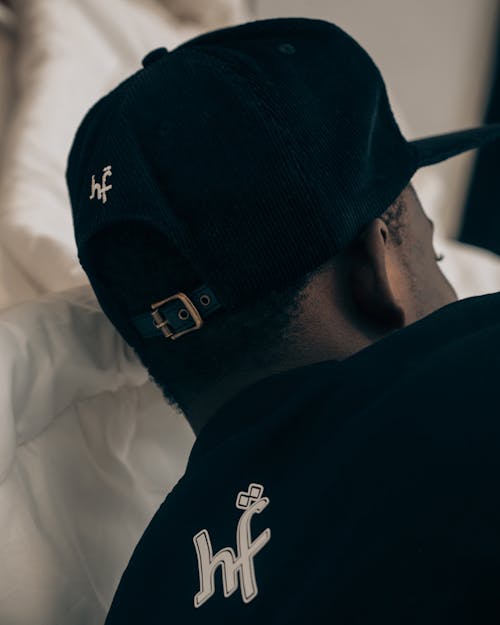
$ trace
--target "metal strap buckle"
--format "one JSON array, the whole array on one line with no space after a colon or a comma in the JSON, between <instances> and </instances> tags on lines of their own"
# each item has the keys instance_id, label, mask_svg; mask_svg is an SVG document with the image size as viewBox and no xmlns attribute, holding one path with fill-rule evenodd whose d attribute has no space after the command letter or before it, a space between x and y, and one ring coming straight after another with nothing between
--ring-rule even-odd
<instances>
[{"instance_id":1,"label":"metal strap buckle","mask_svg":"<svg viewBox=\"0 0 500 625\"><path fill-rule=\"evenodd\" d=\"M195 306L188 296L184 293L180 292L178 293L151 305L152 310L151 313L155 327L161 330L165 337L174 340L187 333L199 329L203 324L203 319ZM193 320L195 324L193 327L177 332L172 331L168 324L168 321L163 317L158 309L166 303L176 299L182 300L181 301Z\"/></svg>"}]
</instances>

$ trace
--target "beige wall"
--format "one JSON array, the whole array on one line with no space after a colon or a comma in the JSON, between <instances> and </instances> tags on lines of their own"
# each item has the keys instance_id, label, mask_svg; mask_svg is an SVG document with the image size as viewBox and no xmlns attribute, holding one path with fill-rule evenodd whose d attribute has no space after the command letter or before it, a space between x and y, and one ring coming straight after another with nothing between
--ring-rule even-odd
<instances>
[{"instance_id":1,"label":"beige wall","mask_svg":"<svg viewBox=\"0 0 500 625\"><path fill-rule=\"evenodd\" d=\"M257 0L255 4L258 18L285 16L317 17L334 22L347 31L365 47L381 69L396 108L402 111L405 121L402 125L409 139L481 123L486 102L484 89L491 71L491 57L498 4L496 0ZM474 155L470 154L454 158L432 168L443 177L445 192L440 196L438 209L442 212L444 233L454 237L459 226L465 192Z\"/></svg>"}]
</instances>

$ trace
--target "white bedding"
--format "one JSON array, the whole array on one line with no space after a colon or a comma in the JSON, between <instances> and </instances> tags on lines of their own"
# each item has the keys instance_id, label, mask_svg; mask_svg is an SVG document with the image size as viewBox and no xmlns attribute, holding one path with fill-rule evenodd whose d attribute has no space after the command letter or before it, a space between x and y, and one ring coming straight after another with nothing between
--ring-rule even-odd
<instances>
[{"instance_id":1,"label":"white bedding","mask_svg":"<svg viewBox=\"0 0 500 625\"><path fill-rule=\"evenodd\" d=\"M194 437L181 415L168 406L134 355L102 313L76 258L64 174L65 160L75 128L88 105L122 78L139 67L141 56L158 45L172 47L203 30L247 19L242 4L236 0L182 0L167 2L117 0L20 0L15 2L20 37L16 69L19 93L7 143L9 155L0 172L0 310L0 524L0 625L95 625L102 622L121 574L144 527L184 469ZM436 241L436 249L446 255L442 266L461 297L500 290L500 261L495 255L450 241ZM432 199L440 188L432 172L419 174L417 186L432 217Z\"/></svg>"},{"instance_id":2,"label":"white bedding","mask_svg":"<svg viewBox=\"0 0 500 625\"><path fill-rule=\"evenodd\" d=\"M145 526L182 472L194 438L184 419L165 403L146 372L100 311L77 259L71 227L71 214L64 178L66 158L76 128L85 111L99 97L140 66L141 57L157 46L171 47L206 30L246 20L246 13L241 0L213 0L209 3L140 0L14 0L17 34L15 73L18 95L1 149L7 156L0 171L0 310L0 487L0 625L94 625L102 623L122 572Z\"/></svg>"},{"instance_id":3,"label":"white bedding","mask_svg":"<svg viewBox=\"0 0 500 625\"><path fill-rule=\"evenodd\" d=\"M168 406L133 354L102 313L86 285L61 294L44 295L35 303L17 305L0 314L0 377L3 389L0 397L0 623L4 625L62 625L102 623L123 569L149 520L182 473L194 438L182 415Z\"/></svg>"}]
</instances>

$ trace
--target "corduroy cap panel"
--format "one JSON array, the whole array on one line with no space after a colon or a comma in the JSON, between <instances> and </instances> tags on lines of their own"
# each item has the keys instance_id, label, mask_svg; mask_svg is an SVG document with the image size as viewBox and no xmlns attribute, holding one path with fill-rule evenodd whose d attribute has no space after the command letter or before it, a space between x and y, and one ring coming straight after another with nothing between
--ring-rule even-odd
<instances>
[{"instance_id":1,"label":"corduroy cap panel","mask_svg":"<svg viewBox=\"0 0 500 625\"><path fill-rule=\"evenodd\" d=\"M157 224L212 287L226 307L233 308L275 289L284 288L338 252L353 239L365 223L384 210L408 182L415 168L414 159L391 114L382 78L368 55L347 35L331 23L297 18L271 24L259 22L238 26L239 39L231 29L224 29L230 40L214 45L225 34L202 36L183 45L146 67L111 93L101 111L91 110L82 150L89 154L79 168L82 191L74 216L77 243L80 249L88 238L113 221L142 217ZM111 163L113 185L103 205L88 195L88 180Z\"/></svg>"},{"instance_id":2,"label":"corduroy cap panel","mask_svg":"<svg viewBox=\"0 0 500 625\"><path fill-rule=\"evenodd\" d=\"M113 223L139 219L157 227L216 294L224 308L235 309L288 286L345 248L368 222L383 213L410 181L417 168L482 144L500 133L486 129L410 142L402 136L392 112L382 76L368 54L349 35L330 22L304 18L277 18L255 21L202 34L170 51L156 50L144 60L144 66L91 108L77 131L68 162L67 176L80 261L89 275L100 259L91 259L84 253L88 240ZM158 293L158 299L170 294Z\"/></svg>"}]
</instances>

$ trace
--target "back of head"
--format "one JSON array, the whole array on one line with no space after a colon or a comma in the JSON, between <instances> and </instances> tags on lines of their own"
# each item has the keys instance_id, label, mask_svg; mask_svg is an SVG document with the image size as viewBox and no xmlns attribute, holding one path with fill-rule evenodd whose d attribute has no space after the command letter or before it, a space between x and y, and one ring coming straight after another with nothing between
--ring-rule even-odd
<instances>
[{"instance_id":1,"label":"back of head","mask_svg":"<svg viewBox=\"0 0 500 625\"><path fill-rule=\"evenodd\" d=\"M303 18L278 18L251 22L199 35L170 52L164 48L151 53L143 60L143 68L121 83L89 110L78 129L69 156L66 174L71 201L78 255L105 313L128 343L134 347L166 393L175 388L177 402L183 404L201 383L208 386L237 369L255 369L259 362L273 360L284 349L283 334L294 335L289 322L295 315L303 286L354 241L366 225L382 215L407 186L418 167L425 166L500 137L500 125L409 142L402 135L392 113L382 76L368 54L346 33L330 22ZM213 304L207 321L186 294L197 288L209 288ZM174 314L173 323L195 323L180 335L168 331L167 314ZM184 302L183 318L174 317L182 311L170 306L171 298Z\"/></svg>"},{"instance_id":2,"label":"back of head","mask_svg":"<svg viewBox=\"0 0 500 625\"><path fill-rule=\"evenodd\" d=\"M236 372L258 368L264 371L275 361L284 360L285 354L299 338L293 332L293 320L298 317L303 290L320 268L316 268L285 289L272 291L265 297L230 311L218 310L200 332L194 332L174 341L168 341L162 336L150 341L139 341L121 325L117 326L123 337L134 349L154 380L159 385L168 401L185 411L192 396L203 391ZM111 320L124 315L130 318L148 308L152 301L171 291L192 289L199 285L201 279L161 232L145 223L129 221L102 230L89 241L89 255L92 259L89 269L92 273L94 289L104 311Z\"/></svg>"}]
</instances>

